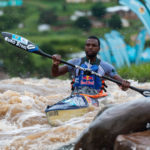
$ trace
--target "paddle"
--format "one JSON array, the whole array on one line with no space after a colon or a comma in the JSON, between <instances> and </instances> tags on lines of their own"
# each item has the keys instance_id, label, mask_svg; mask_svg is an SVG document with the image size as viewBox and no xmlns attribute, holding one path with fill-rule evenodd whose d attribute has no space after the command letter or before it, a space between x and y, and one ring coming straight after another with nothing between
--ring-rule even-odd
<instances>
[{"instance_id":1,"label":"paddle","mask_svg":"<svg viewBox=\"0 0 150 150\"><path fill-rule=\"evenodd\" d=\"M9 33L7 32L2 32L2 35L7 42L15 46L27 51L28 52L35 53L45 57L47 57L52 59L52 56L42 51L39 47L28 40L18 35ZM102 76L99 74L88 69L84 68L81 67L73 64L71 64L63 60L60 60L60 62L71 66L75 68L77 68L81 70L90 72L90 73L100 77L101 78L106 79L113 82L121 85L122 83L119 81L114 79L107 76ZM146 97L150 97L150 90L146 89L141 89L131 86L129 88L140 93L144 96Z\"/></svg>"}]
</instances>

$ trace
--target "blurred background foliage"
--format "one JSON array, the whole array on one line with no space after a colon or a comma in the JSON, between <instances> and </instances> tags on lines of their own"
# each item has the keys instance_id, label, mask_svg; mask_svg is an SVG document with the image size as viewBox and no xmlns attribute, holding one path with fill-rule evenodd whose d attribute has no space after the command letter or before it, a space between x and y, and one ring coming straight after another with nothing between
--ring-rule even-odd
<instances>
[{"instance_id":1,"label":"blurred background foliage","mask_svg":"<svg viewBox=\"0 0 150 150\"><path fill-rule=\"evenodd\" d=\"M132 79L136 81L145 82L146 82L150 81L150 64L146 64L134 65L134 64L130 67L132 68L124 67L118 70L118 72L121 76L122 74L122 77L128 79Z\"/></svg>"},{"instance_id":2,"label":"blurred background foliage","mask_svg":"<svg viewBox=\"0 0 150 150\"><path fill-rule=\"evenodd\" d=\"M118 5L117 0L113 0L104 3L100 2L94 3L90 1L86 3L68 3L64 0L27 0L23 0L23 6L19 7L10 7L0 8L4 13L4 14L0 16L0 32L5 31L17 34L22 36L26 38L32 42L37 44L41 49L47 53L52 54L57 53L61 55L64 60L68 60L71 54L83 51L86 38L91 35L95 35L99 37L103 37L105 33L109 32L113 29L118 29L119 32L125 37L125 41L131 45L135 42L130 39L132 35L138 34L139 30L143 26L139 19L133 20L129 20L131 26L125 28L121 26L120 16L117 13L109 17L105 17L107 13L106 12L106 8ZM51 60L42 57L34 54L29 54L26 52L10 45L5 42L1 36L0 38L0 63L5 72L9 74L10 77L16 76L27 77L51 77L50 72L51 64ZM139 74L139 72L136 72L137 68L133 66L133 69L130 68L118 70L120 74L127 78L137 77L138 80L145 81L145 79L140 80L142 79L134 74ZM91 13L91 15L87 15L83 17L80 17L75 20L70 20L71 16L78 10L88 14L89 10ZM40 32L37 27L42 24L49 25L50 29L46 31ZM92 21L102 22L103 27L94 27ZM145 67L150 67L148 63Z\"/></svg>"}]
</instances>

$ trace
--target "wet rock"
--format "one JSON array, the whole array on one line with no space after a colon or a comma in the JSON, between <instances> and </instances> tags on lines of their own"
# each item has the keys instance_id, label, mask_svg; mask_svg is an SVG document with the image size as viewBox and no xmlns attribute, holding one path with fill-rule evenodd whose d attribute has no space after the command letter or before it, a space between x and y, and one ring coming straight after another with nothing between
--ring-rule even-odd
<instances>
[{"instance_id":1,"label":"wet rock","mask_svg":"<svg viewBox=\"0 0 150 150\"><path fill-rule=\"evenodd\" d=\"M77 141L74 149L77 150L81 149L84 150L111 150L113 149L116 137L121 134L128 134L130 133L143 131L147 129L146 126L147 123L150 122L150 98L145 98L138 100L134 100L126 103L118 104L114 106L106 108L103 112L102 110L97 117L83 133Z\"/></svg>"},{"instance_id":2,"label":"wet rock","mask_svg":"<svg viewBox=\"0 0 150 150\"><path fill-rule=\"evenodd\" d=\"M150 131L143 131L145 132L131 133L133 134L123 135L119 135L116 140L114 150L134 150L132 149L139 150L146 150L150 149Z\"/></svg>"}]
</instances>

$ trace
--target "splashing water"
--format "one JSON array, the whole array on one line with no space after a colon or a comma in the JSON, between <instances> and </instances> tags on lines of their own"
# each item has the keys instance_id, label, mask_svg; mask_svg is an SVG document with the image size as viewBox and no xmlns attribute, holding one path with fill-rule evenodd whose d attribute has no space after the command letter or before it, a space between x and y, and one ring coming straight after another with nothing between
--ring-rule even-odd
<instances>
[{"instance_id":1,"label":"splashing water","mask_svg":"<svg viewBox=\"0 0 150 150\"><path fill-rule=\"evenodd\" d=\"M0 150L47 150L53 150L57 149L62 145L67 144L75 140L90 123L94 118L99 111L104 107L104 104L100 104L98 108L93 106L88 113L83 116L77 118L73 118L65 123L60 123L60 126L56 127L52 127L48 124L46 116L44 111L47 105L51 105L63 99L70 95L70 80L51 80L46 78L40 79L36 79L30 78L28 79L14 78L11 79L3 80L0 81ZM107 103L121 103L127 101L134 100L143 96L138 93L129 89L127 92L121 91L117 85L108 81L107 84L109 86L107 91L112 95L107 99ZM139 82L131 81L133 86L140 88L145 88L145 89L150 87L150 83L138 84Z\"/></svg>"}]
</instances>

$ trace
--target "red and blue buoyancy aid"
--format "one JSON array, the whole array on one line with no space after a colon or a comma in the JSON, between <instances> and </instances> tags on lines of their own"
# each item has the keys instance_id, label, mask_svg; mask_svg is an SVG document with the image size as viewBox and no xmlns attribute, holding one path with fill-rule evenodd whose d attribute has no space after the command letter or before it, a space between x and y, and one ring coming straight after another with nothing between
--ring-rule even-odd
<instances>
[{"instance_id":1,"label":"red and blue buoyancy aid","mask_svg":"<svg viewBox=\"0 0 150 150\"><path fill-rule=\"evenodd\" d=\"M94 89L98 90L101 89L102 85L102 81L101 81L100 77L94 75L89 73L85 74L87 73L83 71L80 71L78 76L75 77L75 81L73 87L78 87L87 86ZM97 72L98 70L98 66L96 65L92 65L89 69L92 71ZM81 67L86 68L88 68L86 64L82 64Z\"/></svg>"},{"instance_id":2,"label":"red and blue buoyancy aid","mask_svg":"<svg viewBox=\"0 0 150 150\"><path fill-rule=\"evenodd\" d=\"M76 71L79 73L76 73L75 78L74 85L73 83L73 88L78 87L76 88L80 87L87 86L94 89L99 90L97 91L101 90L102 86L102 82L101 78L95 75L88 73L87 75L86 72L85 72L81 70L82 71ZM100 61L101 60L97 59L96 64L91 65L89 69L92 71L97 72L98 72ZM85 63L85 58L82 58L81 61L80 66L84 68L88 68L88 67Z\"/></svg>"}]
</instances>

